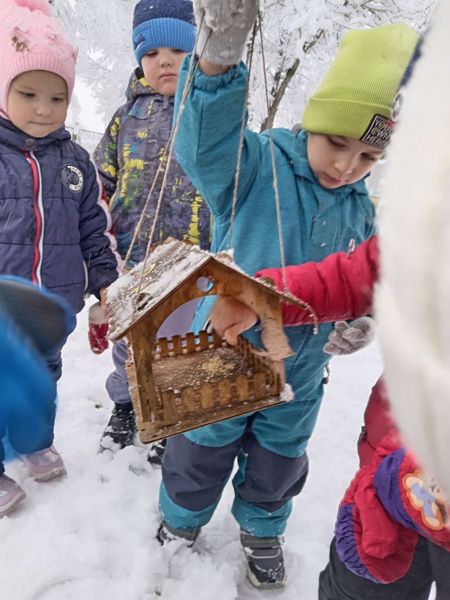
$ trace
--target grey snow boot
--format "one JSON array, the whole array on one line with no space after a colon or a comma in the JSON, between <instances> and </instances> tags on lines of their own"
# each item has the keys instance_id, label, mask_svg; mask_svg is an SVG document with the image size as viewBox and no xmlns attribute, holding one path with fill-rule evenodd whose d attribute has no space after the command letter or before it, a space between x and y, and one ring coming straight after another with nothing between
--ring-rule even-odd
<instances>
[{"instance_id":1,"label":"grey snow boot","mask_svg":"<svg viewBox=\"0 0 450 600\"><path fill-rule=\"evenodd\" d=\"M169 526L165 521L161 521L156 537L159 542L162 545L175 541L181 541L188 547L192 547L200 532L201 528L191 529L179 529Z\"/></svg>"},{"instance_id":2,"label":"grey snow boot","mask_svg":"<svg viewBox=\"0 0 450 600\"><path fill-rule=\"evenodd\" d=\"M281 536L269 537L256 537L245 531L241 531L240 538L247 560L247 576L250 582L256 587L262 589L270 589L283 587L286 582L286 575L282 547L283 539Z\"/></svg>"}]
</instances>

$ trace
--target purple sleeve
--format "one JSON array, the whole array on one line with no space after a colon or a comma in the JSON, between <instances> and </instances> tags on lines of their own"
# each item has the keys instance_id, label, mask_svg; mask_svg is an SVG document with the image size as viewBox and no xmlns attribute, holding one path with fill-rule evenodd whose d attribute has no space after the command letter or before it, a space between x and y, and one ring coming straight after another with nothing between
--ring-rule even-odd
<instances>
[{"instance_id":1,"label":"purple sleeve","mask_svg":"<svg viewBox=\"0 0 450 600\"><path fill-rule=\"evenodd\" d=\"M399 448L383 457L378 466L374 481L376 492L385 509L394 520L409 530L415 532L450 551L449 503L436 481L421 469L412 455L403 448Z\"/></svg>"},{"instance_id":2,"label":"purple sleeve","mask_svg":"<svg viewBox=\"0 0 450 600\"><path fill-rule=\"evenodd\" d=\"M401 497L399 483L400 470L405 454L405 449L401 448L387 456L381 461L376 472L374 481L376 492L385 509L394 520L406 527L420 534L420 529L406 511Z\"/></svg>"},{"instance_id":3,"label":"purple sleeve","mask_svg":"<svg viewBox=\"0 0 450 600\"><path fill-rule=\"evenodd\" d=\"M339 510L335 527L336 547L337 552L340 559L345 565L349 571L359 576L377 583L381 582L372 575L367 567L364 563L358 551L358 544L355 529L356 525L353 518L354 504L342 504Z\"/></svg>"}]
</instances>

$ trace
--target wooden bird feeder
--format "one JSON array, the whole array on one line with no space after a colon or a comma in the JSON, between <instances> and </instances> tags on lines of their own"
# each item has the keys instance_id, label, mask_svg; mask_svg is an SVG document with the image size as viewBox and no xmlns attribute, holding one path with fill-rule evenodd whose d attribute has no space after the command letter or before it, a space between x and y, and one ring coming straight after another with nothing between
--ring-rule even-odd
<instances>
[{"instance_id":1,"label":"wooden bird feeder","mask_svg":"<svg viewBox=\"0 0 450 600\"><path fill-rule=\"evenodd\" d=\"M153 247L145 263L141 263L111 286L107 293L110 318L110 337L114 342L126 336L128 342L129 356L127 367L131 395L140 439L146 443L202 426L286 402L281 396L285 385L283 360L273 360L259 352L243 337L237 347L232 347L214 333L203 331L174 337L156 339L157 331L171 313L187 301L209 295L222 295L231 296L247 304L257 313L262 324L268 323L275 324L284 354L289 355L290 349L282 329L280 302L289 302L304 306L301 302L278 292L270 284L246 275L236 267L227 255L213 255L193 245L170 238L164 242ZM198 282L208 280L207 289Z\"/></svg>"}]
</instances>

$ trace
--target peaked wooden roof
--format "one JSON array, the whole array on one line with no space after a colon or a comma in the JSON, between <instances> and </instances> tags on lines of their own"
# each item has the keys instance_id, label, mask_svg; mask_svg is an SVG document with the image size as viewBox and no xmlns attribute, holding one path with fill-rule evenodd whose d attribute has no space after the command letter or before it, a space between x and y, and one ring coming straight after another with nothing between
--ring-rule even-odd
<instances>
[{"instance_id":1,"label":"peaked wooden roof","mask_svg":"<svg viewBox=\"0 0 450 600\"><path fill-rule=\"evenodd\" d=\"M167 298L188 279L210 262L214 262L236 276L245 278L262 287L268 294L278 297L280 301L286 302L304 307L304 303L288 293L280 293L267 281L248 276L233 263L230 255L223 253L214 255L190 243L169 238L164 242L153 246L146 260L138 264L130 271L122 276L108 288L107 294L110 317L110 335L114 339L122 336ZM142 276L144 265L146 270Z\"/></svg>"}]
</instances>

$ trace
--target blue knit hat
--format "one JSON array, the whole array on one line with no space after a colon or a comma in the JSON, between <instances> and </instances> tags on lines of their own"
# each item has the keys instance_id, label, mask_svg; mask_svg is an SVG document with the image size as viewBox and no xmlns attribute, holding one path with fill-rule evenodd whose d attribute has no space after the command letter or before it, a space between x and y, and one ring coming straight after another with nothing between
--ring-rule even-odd
<instances>
[{"instance_id":1,"label":"blue knit hat","mask_svg":"<svg viewBox=\"0 0 450 600\"><path fill-rule=\"evenodd\" d=\"M135 7L134 11L132 40L136 59L139 65L143 56L152 49L166 47L188 52L193 50L195 42L195 23L193 9L191 0L140 0Z\"/></svg>"}]
</instances>

